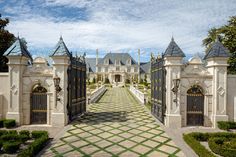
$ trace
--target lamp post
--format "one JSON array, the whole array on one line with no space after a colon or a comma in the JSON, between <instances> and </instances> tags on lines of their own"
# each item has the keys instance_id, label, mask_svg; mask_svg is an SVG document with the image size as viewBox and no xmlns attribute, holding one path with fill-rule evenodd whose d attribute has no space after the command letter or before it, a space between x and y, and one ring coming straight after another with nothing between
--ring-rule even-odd
<instances>
[{"instance_id":1,"label":"lamp post","mask_svg":"<svg viewBox=\"0 0 236 157\"><path fill-rule=\"evenodd\" d=\"M60 78L56 75L53 79L56 91L56 100L59 101L60 101L60 98L58 98L58 93L62 90L60 86L59 87L60 83Z\"/></svg>"},{"instance_id":2,"label":"lamp post","mask_svg":"<svg viewBox=\"0 0 236 157\"><path fill-rule=\"evenodd\" d=\"M173 86L172 91L176 96L176 99L174 99L174 102L178 103L177 102L177 95L179 87L180 81L180 79L173 79L174 88Z\"/></svg>"}]
</instances>

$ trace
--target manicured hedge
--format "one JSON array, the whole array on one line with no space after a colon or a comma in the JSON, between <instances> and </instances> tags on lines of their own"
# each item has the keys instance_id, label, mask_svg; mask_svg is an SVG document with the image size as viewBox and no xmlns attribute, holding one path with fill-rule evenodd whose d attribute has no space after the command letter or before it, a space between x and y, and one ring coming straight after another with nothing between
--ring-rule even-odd
<instances>
[{"instance_id":1,"label":"manicured hedge","mask_svg":"<svg viewBox=\"0 0 236 157\"><path fill-rule=\"evenodd\" d=\"M19 147L21 143L17 141L13 141L15 142L12 141L10 142L4 142L2 148L3 146L3 151L6 153L11 154L16 153L19 148Z\"/></svg>"},{"instance_id":2,"label":"manicured hedge","mask_svg":"<svg viewBox=\"0 0 236 157\"><path fill-rule=\"evenodd\" d=\"M236 134L234 133L221 132L215 133L205 133L193 132L195 133L184 134L183 137L185 141L195 152L197 154L201 157L209 156L211 157L215 156L213 153L208 150L202 145L201 146L200 141L207 141L211 150L217 154L227 157L230 153L231 155L228 157L236 157ZM230 143L230 139L231 141L233 138L233 142ZM225 145L223 144L225 141Z\"/></svg>"},{"instance_id":3,"label":"manicured hedge","mask_svg":"<svg viewBox=\"0 0 236 157\"><path fill-rule=\"evenodd\" d=\"M4 120L2 118L0 121L0 128L3 128L4 125L3 124Z\"/></svg>"},{"instance_id":4,"label":"manicured hedge","mask_svg":"<svg viewBox=\"0 0 236 157\"><path fill-rule=\"evenodd\" d=\"M220 129L225 130L236 129L236 122L234 122L228 121L230 122L224 121L220 121L218 122L217 122L219 130Z\"/></svg>"},{"instance_id":5,"label":"manicured hedge","mask_svg":"<svg viewBox=\"0 0 236 157\"><path fill-rule=\"evenodd\" d=\"M194 138L191 134L184 134L183 137L185 141L195 152L199 157L215 157L215 155L208 150L202 145L201 145L199 141Z\"/></svg>"},{"instance_id":6,"label":"manicured hedge","mask_svg":"<svg viewBox=\"0 0 236 157\"><path fill-rule=\"evenodd\" d=\"M215 138L217 137L209 139L208 143L211 150L215 153L220 155L224 157L236 157L236 147L234 148L230 145L232 145L236 146L236 140L231 141L231 139L227 138Z\"/></svg>"},{"instance_id":7,"label":"manicured hedge","mask_svg":"<svg viewBox=\"0 0 236 157\"><path fill-rule=\"evenodd\" d=\"M8 128L12 128L16 126L16 123L14 119L7 119L3 121L3 123L4 127Z\"/></svg>"},{"instance_id":8,"label":"manicured hedge","mask_svg":"<svg viewBox=\"0 0 236 157\"><path fill-rule=\"evenodd\" d=\"M26 149L22 151L18 154L18 157L32 157L38 154L45 146L48 140L48 133L45 131L33 131L32 133L32 137L36 138L35 139L35 141Z\"/></svg>"}]
</instances>

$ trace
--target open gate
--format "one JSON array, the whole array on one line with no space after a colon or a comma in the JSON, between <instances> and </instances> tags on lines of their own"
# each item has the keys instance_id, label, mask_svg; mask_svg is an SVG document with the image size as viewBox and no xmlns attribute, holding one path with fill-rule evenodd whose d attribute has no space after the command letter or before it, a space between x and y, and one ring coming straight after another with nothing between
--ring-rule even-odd
<instances>
[{"instance_id":1,"label":"open gate","mask_svg":"<svg viewBox=\"0 0 236 157\"><path fill-rule=\"evenodd\" d=\"M166 90L165 83L166 85L165 79L166 71L165 73L164 62L164 55L161 56L163 57L159 57L156 59L152 59L151 64L151 106L152 104L151 110L152 114L160 121L163 123L166 109Z\"/></svg>"},{"instance_id":2,"label":"open gate","mask_svg":"<svg viewBox=\"0 0 236 157\"><path fill-rule=\"evenodd\" d=\"M70 60L70 65L68 69L68 104L67 106L69 118L70 121L74 119L86 111L86 64L84 58L85 57L71 57Z\"/></svg>"}]
</instances>

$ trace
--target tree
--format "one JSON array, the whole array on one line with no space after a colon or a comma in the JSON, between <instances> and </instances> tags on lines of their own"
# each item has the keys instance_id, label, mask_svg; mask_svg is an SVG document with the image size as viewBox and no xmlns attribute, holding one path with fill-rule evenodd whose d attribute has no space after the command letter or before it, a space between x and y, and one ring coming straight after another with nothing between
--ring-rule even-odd
<instances>
[{"instance_id":1,"label":"tree","mask_svg":"<svg viewBox=\"0 0 236 157\"><path fill-rule=\"evenodd\" d=\"M203 44L206 48L206 52L209 49L216 39L218 36L219 38L219 39L222 43L229 51L231 55L228 61L229 66L228 69L228 73L231 74L236 74L236 16L231 16L227 24L218 28L212 28L212 29L208 31L208 36L203 40Z\"/></svg>"},{"instance_id":2,"label":"tree","mask_svg":"<svg viewBox=\"0 0 236 157\"><path fill-rule=\"evenodd\" d=\"M9 24L9 19L5 18L6 19L1 18L1 13L0 15L0 72L6 72L8 71L8 67L7 65L8 59L4 56L3 55L6 50L10 47L13 42L14 42L15 38L13 34L6 30L5 31L5 27Z\"/></svg>"}]
</instances>

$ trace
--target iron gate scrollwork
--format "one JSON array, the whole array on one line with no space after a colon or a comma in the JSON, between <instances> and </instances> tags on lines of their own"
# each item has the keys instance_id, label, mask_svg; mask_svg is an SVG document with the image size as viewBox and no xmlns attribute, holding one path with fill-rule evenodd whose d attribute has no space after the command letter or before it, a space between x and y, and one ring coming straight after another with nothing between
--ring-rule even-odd
<instances>
[{"instance_id":1,"label":"iron gate scrollwork","mask_svg":"<svg viewBox=\"0 0 236 157\"><path fill-rule=\"evenodd\" d=\"M151 108L151 112L157 119L163 123L166 109L166 103L165 96L166 90L165 83L166 85L165 76L166 74L164 66L164 55L161 56L156 59L153 58L151 62L151 103L152 107Z\"/></svg>"},{"instance_id":2,"label":"iron gate scrollwork","mask_svg":"<svg viewBox=\"0 0 236 157\"><path fill-rule=\"evenodd\" d=\"M69 119L71 121L77 117L77 116L82 114L82 113L86 112L86 69L85 56L80 56L82 57L70 57L70 65L68 69L68 103L67 107L68 111Z\"/></svg>"},{"instance_id":3,"label":"iron gate scrollwork","mask_svg":"<svg viewBox=\"0 0 236 157\"><path fill-rule=\"evenodd\" d=\"M204 123L204 98L203 91L201 87L197 85L193 85L187 92L187 125L203 125Z\"/></svg>"},{"instance_id":4,"label":"iron gate scrollwork","mask_svg":"<svg viewBox=\"0 0 236 157\"><path fill-rule=\"evenodd\" d=\"M47 90L43 87L42 87L40 83L34 86L32 91L31 96L30 119L30 123L33 124L46 124L47 122Z\"/></svg>"}]
</instances>

